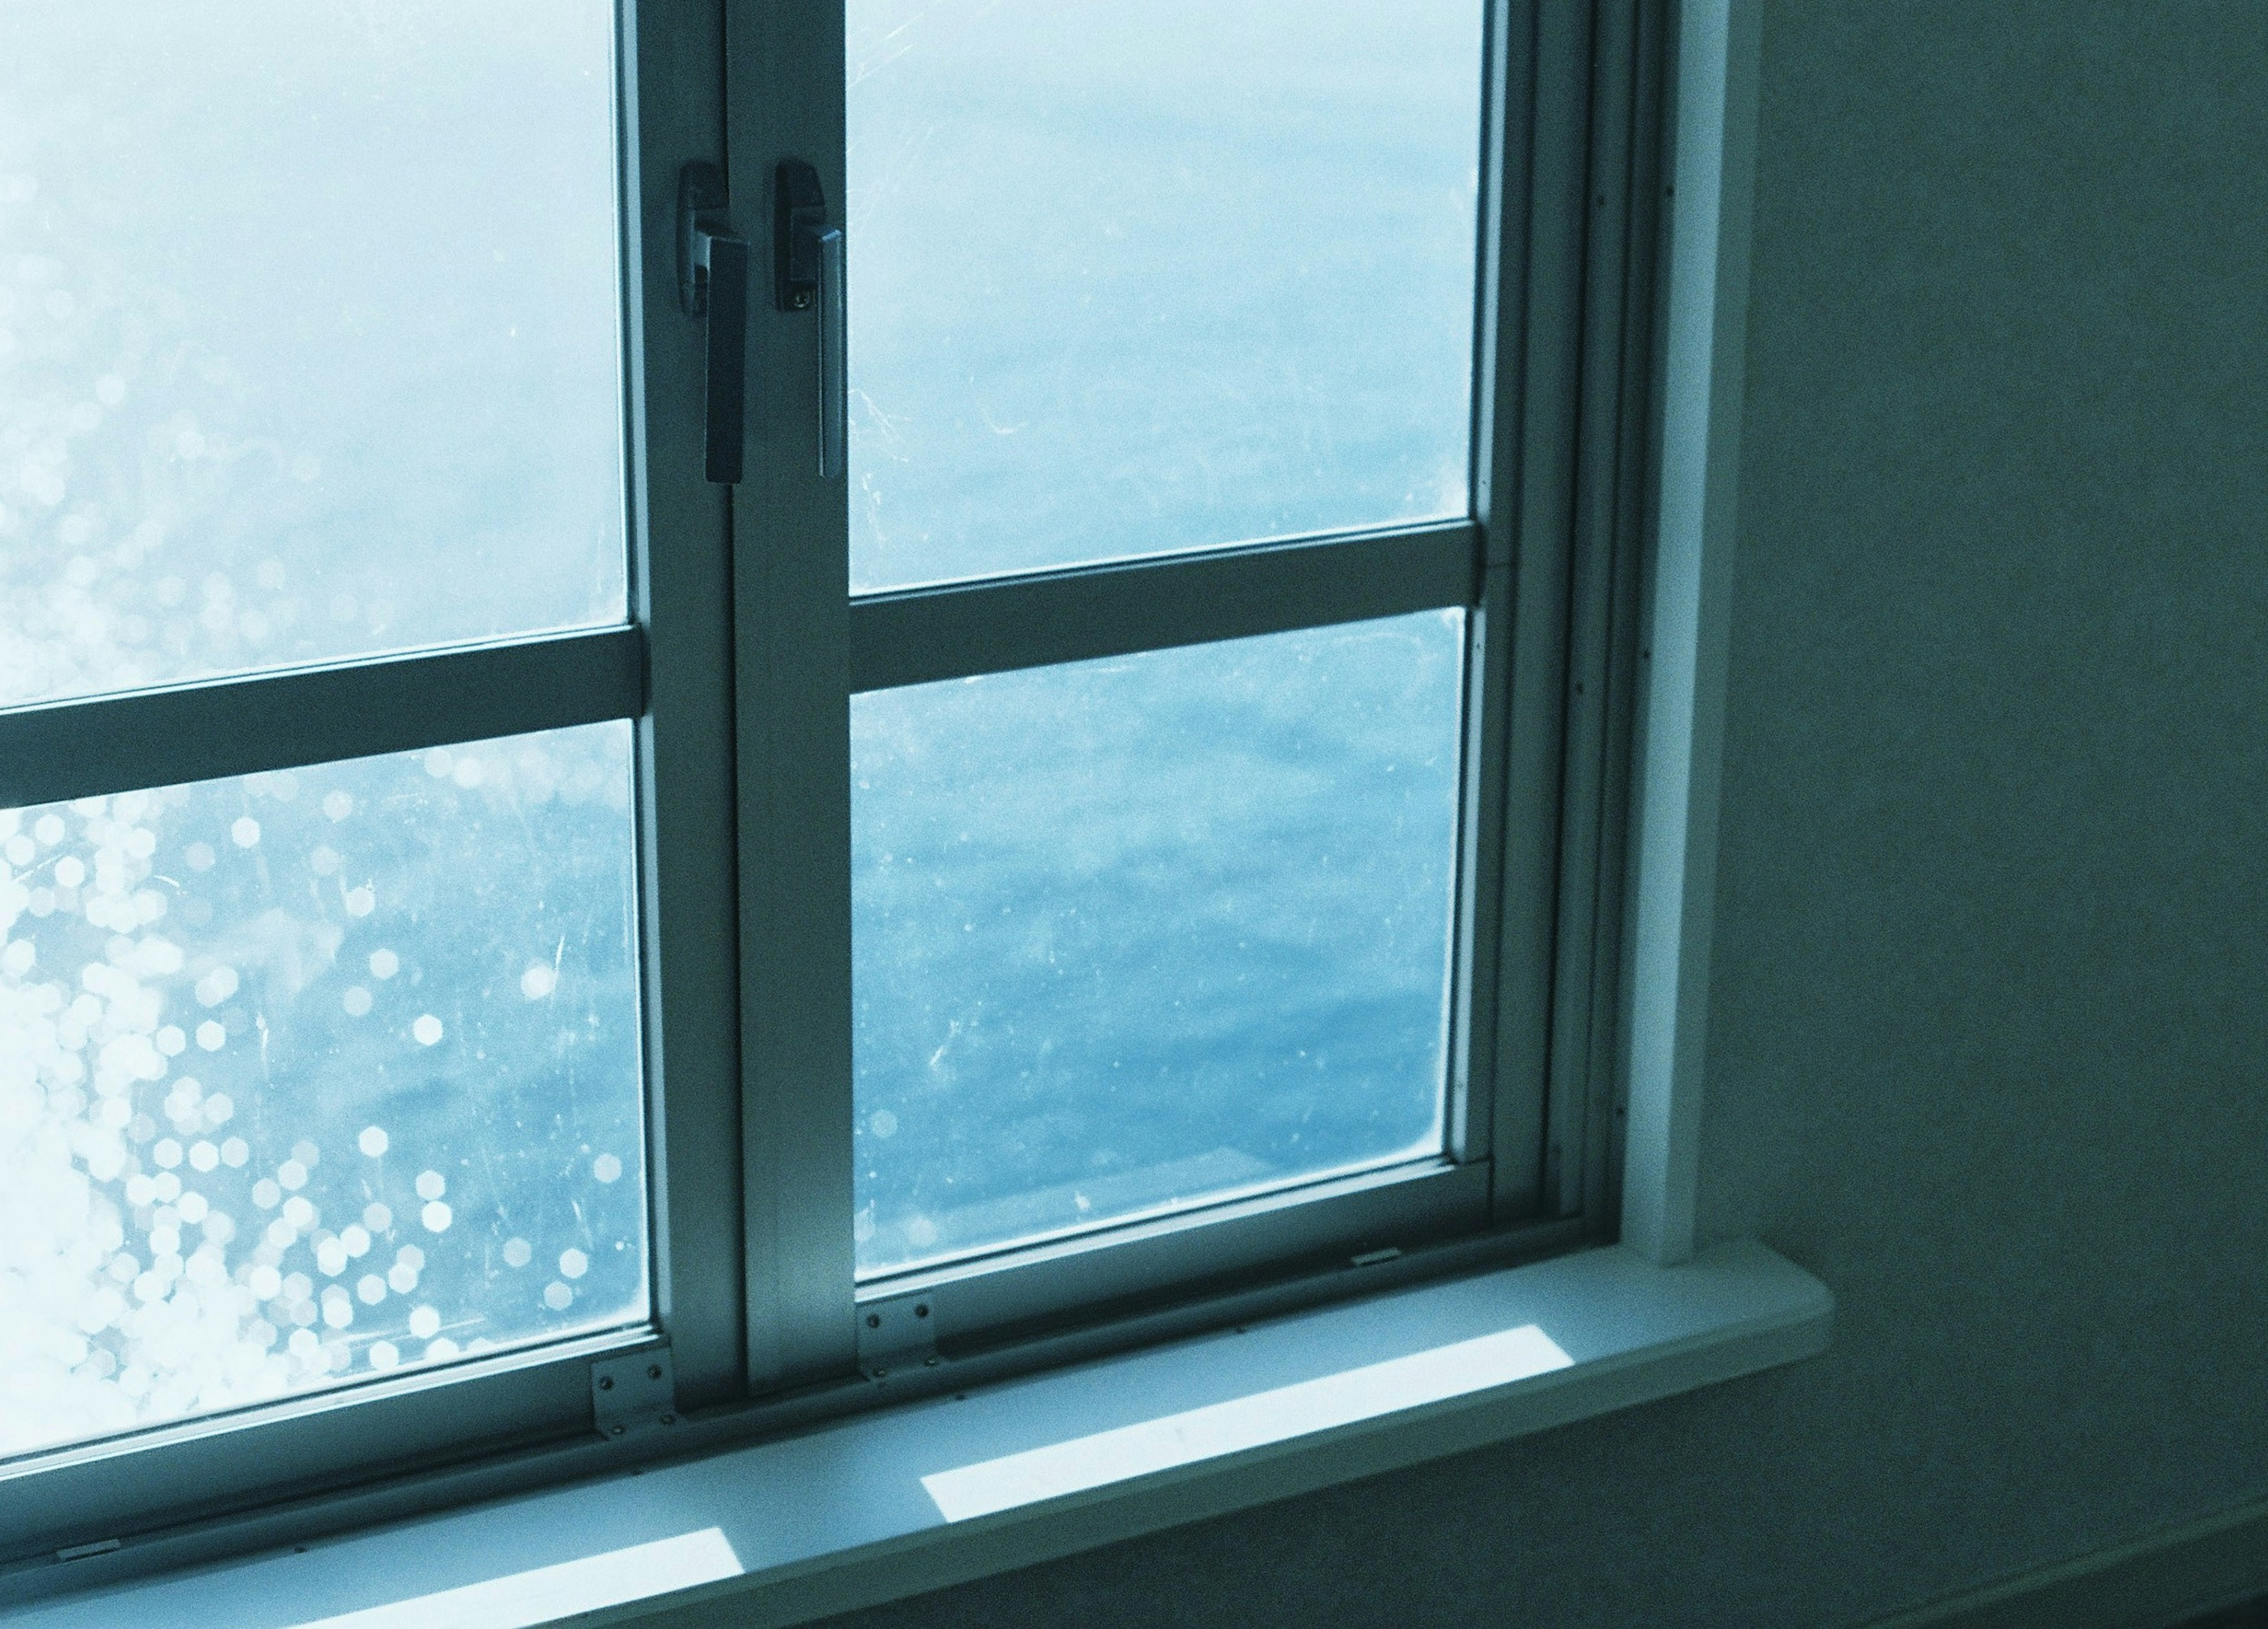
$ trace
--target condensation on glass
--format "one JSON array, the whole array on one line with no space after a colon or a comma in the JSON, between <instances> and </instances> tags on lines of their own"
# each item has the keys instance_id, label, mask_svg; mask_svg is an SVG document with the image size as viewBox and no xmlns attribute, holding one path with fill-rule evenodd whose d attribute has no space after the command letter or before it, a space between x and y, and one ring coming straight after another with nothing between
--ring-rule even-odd
<instances>
[{"instance_id":1,"label":"condensation on glass","mask_svg":"<svg viewBox=\"0 0 2268 1629\"><path fill-rule=\"evenodd\" d=\"M644 1317L649 1308L633 898L630 725L615 723L0 812L0 1458Z\"/></svg>"},{"instance_id":2,"label":"condensation on glass","mask_svg":"<svg viewBox=\"0 0 2268 1629\"><path fill-rule=\"evenodd\" d=\"M851 586L861 591L1467 513L1482 11L1470 0L850 0L847 62Z\"/></svg>"},{"instance_id":3,"label":"condensation on glass","mask_svg":"<svg viewBox=\"0 0 2268 1629\"><path fill-rule=\"evenodd\" d=\"M864 1275L1441 1151L1464 613L1451 610L858 696L852 706L856 1237Z\"/></svg>"},{"instance_id":4,"label":"condensation on glass","mask_svg":"<svg viewBox=\"0 0 2268 1629\"><path fill-rule=\"evenodd\" d=\"M476 4L308 4L293 0L73 0L10 8L0 63L0 705L622 619L625 608L611 6L606 0L481 0Z\"/></svg>"}]
</instances>

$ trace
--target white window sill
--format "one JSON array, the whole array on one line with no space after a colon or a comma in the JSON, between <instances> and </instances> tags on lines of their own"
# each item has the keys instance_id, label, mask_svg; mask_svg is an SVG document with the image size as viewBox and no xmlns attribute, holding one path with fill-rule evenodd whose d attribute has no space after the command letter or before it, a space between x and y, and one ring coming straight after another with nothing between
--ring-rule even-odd
<instances>
[{"instance_id":1,"label":"white window sill","mask_svg":"<svg viewBox=\"0 0 2268 1629\"><path fill-rule=\"evenodd\" d=\"M734 1625L797 1623L1424 1461L1712 1383L1820 1352L1828 1342L1833 1298L1820 1282L1762 1245L1743 1241L1663 1269L1618 1246L1396 1292L835 1423L793 1437L542 1493L526 1495L42 1604L5 1618L24 1629L453 1629L637 1620L711 1622L709 1603L728 1596Z\"/></svg>"}]
</instances>

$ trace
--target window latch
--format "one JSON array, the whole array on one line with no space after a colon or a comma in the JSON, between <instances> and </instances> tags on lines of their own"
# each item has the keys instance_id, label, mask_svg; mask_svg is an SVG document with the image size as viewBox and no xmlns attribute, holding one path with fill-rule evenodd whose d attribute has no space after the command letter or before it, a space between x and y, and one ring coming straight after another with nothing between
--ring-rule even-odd
<instances>
[{"instance_id":1,"label":"window latch","mask_svg":"<svg viewBox=\"0 0 2268 1629\"><path fill-rule=\"evenodd\" d=\"M842 475L847 431L847 334L843 233L840 228L828 225L824 195L816 170L806 161L788 158L776 167L773 193L773 237L776 306L784 313L816 310L819 316L820 474L824 480Z\"/></svg>"},{"instance_id":2,"label":"window latch","mask_svg":"<svg viewBox=\"0 0 2268 1629\"><path fill-rule=\"evenodd\" d=\"M681 302L688 315L706 317L705 475L711 483L736 484L742 477L748 254L747 240L732 231L724 216L728 199L721 171L713 164L692 161L681 170L678 249Z\"/></svg>"}]
</instances>

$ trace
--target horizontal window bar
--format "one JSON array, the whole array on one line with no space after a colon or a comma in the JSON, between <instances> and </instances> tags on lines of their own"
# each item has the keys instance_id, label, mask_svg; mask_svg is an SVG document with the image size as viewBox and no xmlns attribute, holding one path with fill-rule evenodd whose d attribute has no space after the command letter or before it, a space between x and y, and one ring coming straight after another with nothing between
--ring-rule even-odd
<instances>
[{"instance_id":1,"label":"horizontal window bar","mask_svg":"<svg viewBox=\"0 0 2268 1629\"><path fill-rule=\"evenodd\" d=\"M1478 533L1470 522L1457 521L1336 539L1308 539L1243 549L1181 555L860 597L850 607L850 688L865 691L1474 603L1478 582Z\"/></svg>"},{"instance_id":2,"label":"horizontal window bar","mask_svg":"<svg viewBox=\"0 0 2268 1629\"><path fill-rule=\"evenodd\" d=\"M628 1329L554 1342L219 1415L11 1462L0 1474L0 1567L49 1555L60 1547L105 1541L309 1495L372 1478L423 1470L534 1437L593 1430L592 1364L598 1358L656 1345L651 1330Z\"/></svg>"},{"instance_id":3,"label":"horizontal window bar","mask_svg":"<svg viewBox=\"0 0 2268 1629\"><path fill-rule=\"evenodd\" d=\"M884 1330L908 1326L894 1312L906 1302L929 1308L917 1321L924 1337L947 1353L1020 1338L1068 1313L1132 1310L1134 1303L1257 1273L1336 1255L1409 1249L1486 1222L1490 1175L1484 1162L1458 1167L1427 1162L1306 1185L945 1268L906 1272L861 1287L862 1319L880 1314Z\"/></svg>"},{"instance_id":4,"label":"horizontal window bar","mask_svg":"<svg viewBox=\"0 0 2268 1629\"><path fill-rule=\"evenodd\" d=\"M256 674L0 711L0 807L16 807L638 716L644 706L644 640L636 627L622 627Z\"/></svg>"}]
</instances>

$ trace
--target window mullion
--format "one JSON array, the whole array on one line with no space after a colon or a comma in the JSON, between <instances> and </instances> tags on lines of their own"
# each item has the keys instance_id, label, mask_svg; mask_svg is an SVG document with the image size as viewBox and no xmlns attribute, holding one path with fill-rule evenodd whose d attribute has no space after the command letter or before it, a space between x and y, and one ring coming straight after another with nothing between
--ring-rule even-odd
<instances>
[{"instance_id":1,"label":"window mullion","mask_svg":"<svg viewBox=\"0 0 2268 1629\"><path fill-rule=\"evenodd\" d=\"M736 911L729 881L734 875L731 607L726 489L707 483L703 470L703 333L679 308L674 218L681 166L718 156L723 126L721 17L704 0L647 0L622 8L623 185L632 200L624 244L635 609L651 635L647 711L638 730L642 939L657 1319L672 1341L679 1404L696 1408L738 1397L744 1386Z\"/></svg>"},{"instance_id":2,"label":"window mullion","mask_svg":"<svg viewBox=\"0 0 2268 1629\"><path fill-rule=\"evenodd\" d=\"M748 1382L759 1392L848 1373L856 1362L852 1204L847 489L840 473L821 476L819 310L779 310L773 298L770 185L778 163L794 158L815 167L829 224L842 225L844 207L844 19L841 4L729 8L725 20L726 165L733 222L751 244L746 479L733 490L733 597L736 633L742 1113Z\"/></svg>"}]
</instances>

